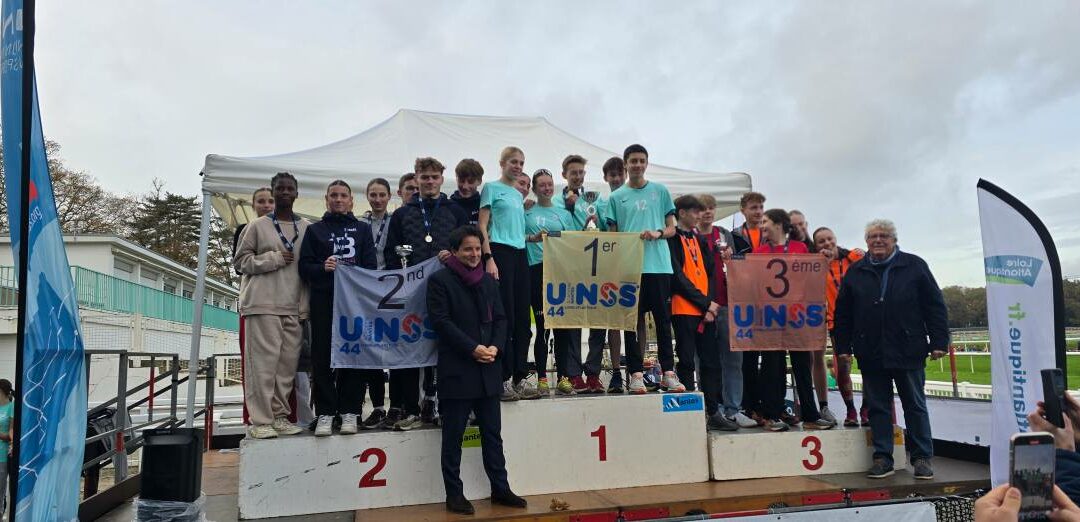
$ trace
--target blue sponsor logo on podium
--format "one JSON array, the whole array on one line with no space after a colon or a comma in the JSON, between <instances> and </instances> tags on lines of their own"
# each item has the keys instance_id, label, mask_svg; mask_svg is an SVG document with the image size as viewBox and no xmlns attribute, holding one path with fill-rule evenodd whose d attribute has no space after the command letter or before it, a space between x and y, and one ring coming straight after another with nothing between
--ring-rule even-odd
<instances>
[{"instance_id":1,"label":"blue sponsor logo on podium","mask_svg":"<svg viewBox=\"0 0 1080 522\"><path fill-rule=\"evenodd\" d=\"M666 394L661 397L662 403L662 410L664 413L673 412L696 411L704 411L704 405L702 396L692 393L684 393L680 394Z\"/></svg>"}]
</instances>

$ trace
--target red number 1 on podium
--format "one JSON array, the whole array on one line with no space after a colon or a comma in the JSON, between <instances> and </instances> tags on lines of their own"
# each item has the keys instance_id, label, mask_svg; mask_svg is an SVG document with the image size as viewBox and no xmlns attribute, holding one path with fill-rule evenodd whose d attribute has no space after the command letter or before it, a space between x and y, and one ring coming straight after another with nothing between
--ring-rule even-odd
<instances>
[{"instance_id":1,"label":"red number 1 on podium","mask_svg":"<svg viewBox=\"0 0 1080 522\"><path fill-rule=\"evenodd\" d=\"M590 433L590 437L596 437L598 440L599 461L603 462L607 460L606 445L606 425L601 425L597 430Z\"/></svg>"}]
</instances>

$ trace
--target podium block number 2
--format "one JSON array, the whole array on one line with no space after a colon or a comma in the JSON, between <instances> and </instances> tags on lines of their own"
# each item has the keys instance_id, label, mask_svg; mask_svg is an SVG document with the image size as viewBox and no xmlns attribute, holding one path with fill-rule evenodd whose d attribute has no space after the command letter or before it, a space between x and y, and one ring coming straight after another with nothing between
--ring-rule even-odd
<instances>
[{"instance_id":1,"label":"podium block number 2","mask_svg":"<svg viewBox=\"0 0 1080 522\"><path fill-rule=\"evenodd\" d=\"M365 464L374 457L374 465L361 477L358 488L381 487L386 486L387 482L386 479L376 479L377 474L382 471L386 464L387 458L386 454L381 448L368 448L362 452L358 459L360 464Z\"/></svg>"},{"instance_id":2,"label":"podium block number 2","mask_svg":"<svg viewBox=\"0 0 1080 522\"><path fill-rule=\"evenodd\" d=\"M825 462L821 451L821 440L815 436L807 436L802 441L801 446L808 449L810 459L803 459L801 464L808 470L815 471L821 468Z\"/></svg>"},{"instance_id":3,"label":"podium block number 2","mask_svg":"<svg viewBox=\"0 0 1080 522\"><path fill-rule=\"evenodd\" d=\"M596 437L598 440L598 457L601 462L607 461L606 434L606 425L601 425L597 430L590 433L590 437Z\"/></svg>"}]
</instances>

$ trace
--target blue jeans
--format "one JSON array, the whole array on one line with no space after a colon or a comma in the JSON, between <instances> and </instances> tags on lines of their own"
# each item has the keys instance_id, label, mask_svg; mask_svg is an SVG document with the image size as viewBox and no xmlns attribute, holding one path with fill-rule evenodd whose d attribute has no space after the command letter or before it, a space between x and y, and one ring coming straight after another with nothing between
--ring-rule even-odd
<instances>
[{"instance_id":1,"label":"blue jeans","mask_svg":"<svg viewBox=\"0 0 1080 522\"><path fill-rule=\"evenodd\" d=\"M903 408L906 427L906 437L913 461L921 458L930 459L933 455L933 447L930 423L924 391L925 377L925 369L880 369L872 370L862 369L864 400L868 410L874 450L874 459L883 458L891 466L893 462L893 430L892 415L893 395L892 391L894 382Z\"/></svg>"},{"instance_id":2,"label":"blue jeans","mask_svg":"<svg viewBox=\"0 0 1080 522\"><path fill-rule=\"evenodd\" d=\"M716 323L717 343L720 352L722 376L722 411L725 416L732 417L740 411L743 395L743 375L742 371L743 357L743 352L733 352L730 347L729 334L729 318L728 307L721 307Z\"/></svg>"}]
</instances>

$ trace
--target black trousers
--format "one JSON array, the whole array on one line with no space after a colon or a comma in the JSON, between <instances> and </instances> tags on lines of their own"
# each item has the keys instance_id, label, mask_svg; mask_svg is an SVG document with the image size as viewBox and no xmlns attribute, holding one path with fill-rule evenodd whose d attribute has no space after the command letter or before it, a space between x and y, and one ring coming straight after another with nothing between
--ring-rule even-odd
<instances>
[{"instance_id":1,"label":"black trousers","mask_svg":"<svg viewBox=\"0 0 1080 522\"><path fill-rule=\"evenodd\" d=\"M694 390L695 376L695 356L699 364L696 369L700 379L700 389L704 397L707 414L712 415L716 413L719 407L721 394L721 362L719 350L716 340L715 323L705 323L702 332L697 332L703 318L697 316L675 315L672 319L674 330L678 360L676 371L681 382L690 390Z\"/></svg>"},{"instance_id":2,"label":"black trousers","mask_svg":"<svg viewBox=\"0 0 1080 522\"><path fill-rule=\"evenodd\" d=\"M435 366L423 367L423 390L426 397L432 398L436 397L437 392L436 379L437 370Z\"/></svg>"},{"instance_id":3,"label":"black trousers","mask_svg":"<svg viewBox=\"0 0 1080 522\"><path fill-rule=\"evenodd\" d=\"M365 394L371 397L371 403L373 407L384 407L386 388L386 376L383 370L379 369L362 369L358 371L361 376L360 396L362 401Z\"/></svg>"},{"instance_id":4,"label":"black trousers","mask_svg":"<svg viewBox=\"0 0 1080 522\"><path fill-rule=\"evenodd\" d=\"M341 368L336 370L331 367L332 301L321 299L310 299L311 340L311 359L313 374L313 391L316 415L359 414L363 399L363 382L365 376L362 370Z\"/></svg>"},{"instance_id":5,"label":"black trousers","mask_svg":"<svg viewBox=\"0 0 1080 522\"><path fill-rule=\"evenodd\" d=\"M599 376L601 370L604 346L607 341L608 330L604 329L590 329L588 339L588 350L584 365L584 373L588 376ZM612 368L613 375L619 372L619 368Z\"/></svg>"},{"instance_id":6,"label":"black trousers","mask_svg":"<svg viewBox=\"0 0 1080 522\"><path fill-rule=\"evenodd\" d=\"M389 389L390 399L390 407L402 410L405 415L419 415L420 411L419 401L420 397L420 375L422 368L390 369Z\"/></svg>"},{"instance_id":7,"label":"black trousers","mask_svg":"<svg viewBox=\"0 0 1080 522\"><path fill-rule=\"evenodd\" d=\"M743 353L742 367L743 385L742 409L749 415L756 413L760 415L764 415L764 407L761 386L761 363L762 355L767 352L755 351L747 351Z\"/></svg>"},{"instance_id":8,"label":"black trousers","mask_svg":"<svg viewBox=\"0 0 1080 522\"><path fill-rule=\"evenodd\" d=\"M581 331L577 329L559 329L549 330L545 328L545 316L543 304L542 284L543 278L543 263L529 266L530 284L530 299L536 333L533 338L533 353L538 378L545 378L547 370L547 350L549 337L554 336L554 350L555 362L559 377L579 377L581 373Z\"/></svg>"},{"instance_id":9,"label":"black trousers","mask_svg":"<svg viewBox=\"0 0 1080 522\"><path fill-rule=\"evenodd\" d=\"M508 336L504 345L507 349L501 350L497 356L502 367L503 380L512 379L517 382L528 376L527 356L531 337L529 273L527 258L525 249L518 249L498 243L491 243L492 256L499 271L499 289L508 323Z\"/></svg>"},{"instance_id":10,"label":"black trousers","mask_svg":"<svg viewBox=\"0 0 1080 522\"><path fill-rule=\"evenodd\" d=\"M671 274L657 274L647 273L642 275L639 293L638 320L638 330L645 332L645 313L651 313L656 327L657 337L658 361L663 371L674 370L674 354L672 342L670 304L671 290ZM638 344L637 331L626 331L624 335L624 350L628 373L644 372L644 348Z\"/></svg>"},{"instance_id":11,"label":"black trousers","mask_svg":"<svg viewBox=\"0 0 1080 522\"><path fill-rule=\"evenodd\" d=\"M440 409L442 424L442 441L441 464L445 490L447 498L463 496L463 484L460 478L460 465L462 450L462 439L470 412L474 413L480 430L483 464L491 485L492 493L510 491L505 463L501 433L501 407L498 395L476 399L440 399Z\"/></svg>"},{"instance_id":12,"label":"black trousers","mask_svg":"<svg viewBox=\"0 0 1080 522\"><path fill-rule=\"evenodd\" d=\"M786 352L780 351L761 352L762 361L761 372L759 376L759 391L763 405L761 415L768 419L779 419L783 412L787 386L786 375L787 371ZM812 355L808 352L790 352L795 386L801 408L801 421L806 422L814 422L820 418L820 413L817 407L810 367Z\"/></svg>"}]
</instances>

